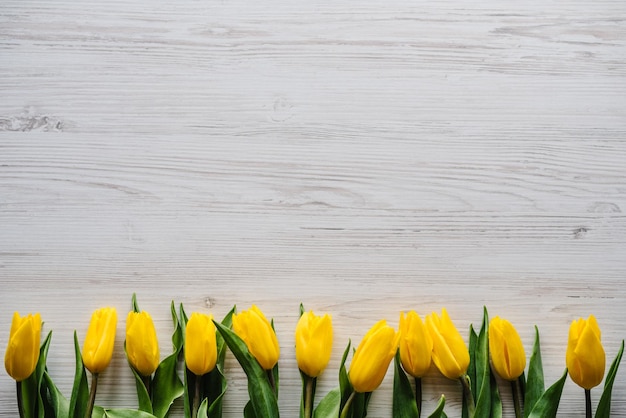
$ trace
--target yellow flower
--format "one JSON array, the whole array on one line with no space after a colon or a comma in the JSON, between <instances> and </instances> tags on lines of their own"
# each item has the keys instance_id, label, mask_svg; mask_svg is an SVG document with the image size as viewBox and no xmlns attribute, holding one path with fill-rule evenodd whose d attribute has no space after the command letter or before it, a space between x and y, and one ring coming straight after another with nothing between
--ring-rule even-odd
<instances>
[{"instance_id":1,"label":"yellow flower","mask_svg":"<svg viewBox=\"0 0 626 418\"><path fill-rule=\"evenodd\" d=\"M415 311L411 311L406 315L401 313L399 325L399 331L401 335L399 347L402 365L405 371L412 376L418 378L424 376L430 368L433 344L432 339L424 323Z\"/></svg>"},{"instance_id":2,"label":"yellow flower","mask_svg":"<svg viewBox=\"0 0 626 418\"><path fill-rule=\"evenodd\" d=\"M516 330L510 322L499 317L495 317L490 321L489 328L489 349L491 356L492 365L499 376L506 380L512 381L517 379L524 371L526 364L526 360L524 348L520 337Z\"/></svg>"},{"instance_id":3,"label":"yellow flower","mask_svg":"<svg viewBox=\"0 0 626 418\"><path fill-rule=\"evenodd\" d=\"M117 319L117 314L115 308L109 307L97 309L93 312L84 342L82 356L85 367L93 374L99 373L106 369L111 360L113 351L116 331Z\"/></svg>"},{"instance_id":4,"label":"yellow flower","mask_svg":"<svg viewBox=\"0 0 626 418\"><path fill-rule=\"evenodd\" d=\"M199 313L192 313L186 325L185 338L185 361L188 369L198 376L201 376L213 370L217 361L216 329L214 324L212 315L208 315Z\"/></svg>"},{"instance_id":5,"label":"yellow flower","mask_svg":"<svg viewBox=\"0 0 626 418\"><path fill-rule=\"evenodd\" d=\"M601 341L601 333L596 318L591 314L587 320L580 318L572 322L569 331L569 337L566 355L566 363L570 377L575 383L583 388L588 390L600 384L603 378L605 369L605 353Z\"/></svg>"},{"instance_id":6,"label":"yellow flower","mask_svg":"<svg viewBox=\"0 0 626 418\"><path fill-rule=\"evenodd\" d=\"M271 324L260 310L254 304L249 310L233 315L232 322L234 331L246 344L250 353L254 356L262 367L266 370L271 370L277 364L280 353L280 350L277 338Z\"/></svg>"},{"instance_id":7,"label":"yellow flower","mask_svg":"<svg viewBox=\"0 0 626 418\"><path fill-rule=\"evenodd\" d=\"M460 334L449 317L446 310L443 308L441 318L434 312L427 316L426 321L428 330L433 340L433 350L432 355L433 361L442 374L451 379L456 379L466 374L470 359L468 350Z\"/></svg>"},{"instance_id":8,"label":"yellow flower","mask_svg":"<svg viewBox=\"0 0 626 418\"><path fill-rule=\"evenodd\" d=\"M380 385L387 371L389 364L397 352L400 336L394 329L387 325L385 320L381 320L374 325L367 333L355 351L350 367L349 374L349 379L355 391L361 393L372 392Z\"/></svg>"},{"instance_id":9,"label":"yellow flower","mask_svg":"<svg viewBox=\"0 0 626 418\"><path fill-rule=\"evenodd\" d=\"M143 311L138 313L130 311L127 317L126 326L126 350L129 362L138 373L143 376L151 376L159 365L160 356L156 330L152 318L147 312Z\"/></svg>"},{"instance_id":10,"label":"yellow flower","mask_svg":"<svg viewBox=\"0 0 626 418\"><path fill-rule=\"evenodd\" d=\"M299 369L307 375L311 377L318 377L326 367L330 359L332 347L333 334L331 317L327 314L323 316L317 316L311 310L301 316L296 327L295 336L295 342L296 358Z\"/></svg>"},{"instance_id":11,"label":"yellow flower","mask_svg":"<svg viewBox=\"0 0 626 418\"><path fill-rule=\"evenodd\" d=\"M5 367L7 372L12 378L18 382L25 380L34 372L39 358L42 321L39 313L33 315L29 314L24 317L20 317L19 313L15 312L13 316L9 340L5 356Z\"/></svg>"}]
</instances>

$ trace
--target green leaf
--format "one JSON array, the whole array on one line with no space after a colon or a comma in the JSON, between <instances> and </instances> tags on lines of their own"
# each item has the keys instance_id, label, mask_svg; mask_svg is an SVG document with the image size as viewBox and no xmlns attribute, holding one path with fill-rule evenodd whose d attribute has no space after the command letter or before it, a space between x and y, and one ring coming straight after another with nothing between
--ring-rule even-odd
<instances>
[{"instance_id":1,"label":"green leaf","mask_svg":"<svg viewBox=\"0 0 626 418\"><path fill-rule=\"evenodd\" d=\"M257 418L257 416L254 410L252 403L249 400L244 407L244 418Z\"/></svg>"},{"instance_id":2,"label":"green leaf","mask_svg":"<svg viewBox=\"0 0 626 418\"><path fill-rule=\"evenodd\" d=\"M419 418L419 414L415 396L409 380L401 365L399 350L394 357L394 378L393 389L392 416L395 418Z\"/></svg>"},{"instance_id":3,"label":"green leaf","mask_svg":"<svg viewBox=\"0 0 626 418\"><path fill-rule=\"evenodd\" d=\"M440 399L436 408L433 412L428 418L446 418L446 414L444 413L445 401L445 396L441 395Z\"/></svg>"},{"instance_id":4,"label":"green leaf","mask_svg":"<svg viewBox=\"0 0 626 418\"><path fill-rule=\"evenodd\" d=\"M223 374L224 368L224 364L227 348L224 340L220 333L217 333L216 337L217 349L218 356L217 357L217 365L220 370ZM236 306L233 306L223 319L221 323L227 328L232 329L232 317L236 310Z\"/></svg>"},{"instance_id":5,"label":"green leaf","mask_svg":"<svg viewBox=\"0 0 626 418\"><path fill-rule=\"evenodd\" d=\"M496 378L493 372L490 375L491 400L491 418L501 418L503 413L502 408L502 403L497 383Z\"/></svg>"},{"instance_id":6,"label":"green leaf","mask_svg":"<svg viewBox=\"0 0 626 418\"><path fill-rule=\"evenodd\" d=\"M209 399L205 398L200 405L198 409L198 412L197 417L200 418L208 418L208 400Z\"/></svg>"},{"instance_id":7,"label":"green leaf","mask_svg":"<svg viewBox=\"0 0 626 418\"><path fill-rule=\"evenodd\" d=\"M152 413L158 418L162 418L166 417L174 401L179 398L184 394L184 387L177 373L178 359L183 347L183 339L182 332L176 312L173 300L171 306L171 314L174 327L174 331L172 336L173 350L171 354L161 361L155 372L152 383L153 387Z\"/></svg>"},{"instance_id":8,"label":"green leaf","mask_svg":"<svg viewBox=\"0 0 626 418\"><path fill-rule=\"evenodd\" d=\"M250 353L244 341L228 328L221 324L214 321L217 329L224 339L226 343L248 377L248 390L252 406L257 416L265 418L279 418L279 413L277 396L269 382L265 371Z\"/></svg>"},{"instance_id":9,"label":"green leaf","mask_svg":"<svg viewBox=\"0 0 626 418\"><path fill-rule=\"evenodd\" d=\"M623 353L624 349L624 339L616 357L612 363L605 379L604 389L596 410L595 418L609 418L611 409L611 398L612 388Z\"/></svg>"},{"instance_id":10,"label":"green leaf","mask_svg":"<svg viewBox=\"0 0 626 418\"><path fill-rule=\"evenodd\" d=\"M137 313L141 312L138 305L136 297L136 293L133 293L131 300L131 307L133 311L133 312Z\"/></svg>"},{"instance_id":11,"label":"green leaf","mask_svg":"<svg viewBox=\"0 0 626 418\"><path fill-rule=\"evenodd\" d=\"M210 372L203 376L203 396L209 406L208 409L208 415L212 418L222 417L222 400L227 388L227 383L226 379L220 370L216 367Z\"/></svg>"},{"instance_id":12,"label":"green leaf","mask_svg":"<svg viewBox=\"0 0 626 418\"><path fill-rule=\"evenodd\" d=\"M69 411L70 403L68 399L64 397L46 370L44 373L44 383L43 383L46 388L49 395L48 401L53 411L53 417L61 417L59 418L69 417Z\"/></svg>"},{"instance_id":13,"label":"green leaf","mask_svg":"<svg viewBox=\"0 0 626 418\"><path fill-rule=\"evenodd\" d=\"M567 368L561 378L545 391L541 397L536 402L529 415L530 418L555 418L557 412L563 388L567 375Z\"/></svg>"},{"instance_id":14,"label":"green leaf","mask_svg":"<svg viewBox=\"0 0 626 418\"><path fill-rule=\"evenodd\" d=\"M541 397L545 391L543 370L541 354L539 332L537 326L535 326L535 341L529 364L528 375L525 386L524 405L524 417L528 418L535 404Z\"/></svg>"},{"instance_id":15,"label":"green leaf","mask_svg":"<svg viewBox=\"0 0 626 418\"><path fill-rule=\"evenodd\" d=\"M371 398L372 392L360 393L356 392L352 405L352 418L365 418L367 415L367 410L369 402Z\"/></svg>"},{"instance_id":16,"label":"green leaf","mask_svg":"<svg viewBox=\"0 0 626 418\"><path fill-rule=\"evenodd\" d=\"M335 418L339 417L341 397L341 393L339 388L335 388L327 393L327 395L323 398L315 409L313 415L314 418Z\"/></svg>"},{"instance_id":17,"label":"green leaf","mask_svg":"<svg viewBox=\"0 0 626 418\"><path fill-rule=\"evenodd\" d=\"M155 416L151 414L144 411L141 411L129 409L104 409L104 417L107 418L155 418Z\"/></svg>"},{"instance_id":18,"label":"green leaf","mask_svg":"<svg viewBox=\"0 0 626 418\"><path fill-rule=\"evenodd\" d=\"M75 373L72 392L70 400L69 412L68 416L71 418L84 418L87 409L89 397L89 390L85 368L82 361L82 357L76 331L74 333L75 363Z\"/></svg>"},{"instance_id":19,"label":"green leaf","mask_svg":"<svg viewBox=\"0 0 626 418\"><path fill-rule=\"evenodd\" d=\"M470 361L467 372L471 387L472 395L476 400L477 396L477 385L475 384L476 380L476 359L475 361L476 353L476 349L478 342L478 335L475 331L472 324L470 325L469 338L469 349ZM462 405L462 418L469 418L468 406L466 401L465 396L463 396Z\"/></svg>"},{"instance_id":20,"label":"green leaf","mask_svg":"<svg viewBox=\"0 0 626 418\"><path fill-rule=\"evenodd\" d=\"M311 389L311 394L310 392L312 407L314 402L315 397L317 382L317 377L310 377L300 370L301 379L302 385L302 389L300 405L299 413L299 417L302 418L304 417L305 402L307 389L307 385L310 381Z\"/></svg>"},{"instance_id":21,"label":"green leaf","mask_svg":"<svg viewBox=\"0 0 626 418\"><path fill-rule=\"evenodd\" d=\"M44 418L46 413L47 399L46 387L44 383L44 374L46 369L47 355L51 340L52 332L50 330L40 348L40 352L36 368L33 374L35 379L35 385L37 393L36 399L37 405L37 413L39 418Z\"/></svg>"},{"instance_id":22,"label":"green leaf","mask_svg":"<svg viewBox=\"0 0 626 418\"><path fill-rule=\"evenodd\" d=\"M490 376L491 373L489 361L489 351L488 328L489 321L486 306L484 309L482 326L479 333L474 357L476 366L476 383L478 395L476 399L476 406L474 418L491 418L491 399ZM471 385L474 386L474 381Z\"/></svg>"},{"instance_id":23,"label":"green leaf","mask_svg":"<svg viewBox=\"0 0 626 418\"><path fill-rule=\"evenodd\" d=\"M347 401L350 396L354 391L352 386L348 377L348 373L345 366L348 354L350 350L351 345L351 341L349 341L344 351L340 365L339 372L339 380L341 397L340 400L340 410L344 410L343 409Z\"/></svg>"}]
</instances>

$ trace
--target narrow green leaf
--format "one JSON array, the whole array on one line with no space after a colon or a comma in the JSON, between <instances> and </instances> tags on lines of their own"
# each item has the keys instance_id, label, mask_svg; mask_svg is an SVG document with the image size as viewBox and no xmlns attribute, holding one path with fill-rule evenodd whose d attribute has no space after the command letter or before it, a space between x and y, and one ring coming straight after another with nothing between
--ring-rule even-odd
<instances>
[{"instance_id":1,"label":"narrow green leaf","mask_svg":"<svg viewBox=\"0 0 626 418\"><path fill-rule=\"evenodd\" d=\"M367 411L370 399L371 399L372 392L360 393L356 392L352 405L352 418L363 418L367 417Z\"/></svg>"},{"instance_id":2,"label":"narrow green leaf","mask_svg":"<svg viewBox=\"0 0 626 418\"><path fill-rule=\"evenodd\" d=\"M351 345L351 341L349 341L344 351L340 365L339 372L339 380L341 396L340 405L340 410L343 409L348 399L354 390L349 380L347 371L345 365L347 358Z\"/></svg>"},{"instance_id":3,"label":"narrow green leaf","mask_svg":"<svg viewBox=\"0 0 626 418\"><path fill-rule=\"evenodd\" d=\"M490 375L491 400L491 418L501 418L503 413L502 408L502 403L500 395L496 378L493 372Z\"/></svg>"},{"instance_id":4,"label":"narrow green leaf","mask_svg":"<svg viewBox=\"0 0 626 418\"><path fill-rule=\"evenodd\" d=\"M540 398L536 402L529 415L530 418L555 418L557 412L563 388L567 375L567 368L561 378L546 390Z\"/></svg>"},{"instance_id":5,"label":"narrow green leaf","mask_svg":"<svg viewBox=\"0 0 626 418\"><path fill-rule=\"evenodd\" d=\"M445 396L442 394L435 410L431 414L428 418L445 418L446 414L444 413L445 401Z\"/></svg>"},{"instance_id":6,"label":"narrow green leaf","mask_svg":"<svg viewBox=\"0 0 626 418\"><path fill-rule=\"evenodd\" d=\"M69 417L69 409L70 403L68 399L64 397L58 388L54 383L50 375L45 370L44 375L44 384L49 395L49 402L51 407L54 412L53 417L58 417L60 418Z\"/></svg>"},{"instance_id":7,"label":"narrow green leaf","mask_svg":"<svg viewBox=\"0 0 626 418\"><path fill-rule=\"evenodd\" d=\"M147 412L129 409L104 409L104 417L109 418L155 418L155 416Z\"/></svg>"},{"instance_id":8,"label":"narrow green leaf","mask_svg":"<svg viewBox=\"0 0 626 418\"><path fill-rule=\"evenodd\" d=\"M539 331L536 325L535 327L535 341L529 363L528 375L525 386L524 405L524 417L527 418L538 400L539 400L545 391L543 370L541 354Z\"/></svg>"},{"instance_id":9,"label":"narrow green leaf","mask_svg":"<svg viewBox=\"0 0 626 418\"><path fill-rule=\"evenodd\" d=\"M51 340L52 334L50 330L40 348L40 352L37 365L32 377L34 376L35 380L37 409L38 418L44 418L46 413L47 399L47 395L43 377L46 369L47 355Z\"/></svg>"},{"instance_id":10,"label":"narrow green leaf","mask_svg":"<svg viewBox=\"0 0 626 418\"><path fill-rule=\"evenodd\" d=\"M208 414L211 418L222 417L222 400L227 388L227 383L226 379L219 368L215 367L212 371L203 376L203 397L207 400L208 410Z\"/></svg>"},{"instance_id":11,"label":"narrow green leaf","mask_svg":"<svg viewBox=\"0 0 626 418\"><path fill-rule=\"evenodd\" d=\"M475 331L472 324L470 325L469 336L469 347L470 363L468 367L467 374L470 381L472 395L476 400L477 396L476 373L476 350L478 343L478 335ZM463 395L462 406L462 418L469 418L468 406L465 398Z\"/></svg>"},{"instance_id":12,"label":"narrow green leaf","mask_svg":"<svg viewBox=\"0 0 626 418\"><path fill-rule=\"evenodd\" d=\"M252 403L249 401L248 401L245 406L244 409L244 418L257 418L257 416L253 407Z\"/></svg>"},{"instance_id":13,"label":"narrow green leaf","mask_svg":"<svg viewBox=\"0 0 626 418\"><path fill-rule=\"evenodd\" d=\"M128 354L126 348L126 342L124 342L124 351L130 367L135 378L135 382L136 390L138 401L138 409L149 413L153 413L152 403L148 391L142 378L133 367L128 358Z\"/></svg>"},{"instance_id":14,"label":"narrow green leaf","mask_svg":"<svg viewBox=\"0 0 626 418\"><path fill-rule=\"evenodd\" d=\"M491 373L489 359L489 348L488 331L489 321L487 309L484 306L483 321L478 337L475 354L476 374L476 383L478 395L476 399L476 406L474 418L491 418L491 384L490 375ZM474 386L474 381L471 385Z\"/></svg>"},{"instance_id":15,"label":"narrow green leaf","mask_svg":"<svg viewBox=\"0 0 626 418\"><path fill-rule=\"evenodd\" d=\"M141 312L138 305L136 295L136 293L133 293L131 300L131 307L133 311L133 312L137 313Z\"/></svg>"},{"instance_id":16,"label":"narrow green leaf","mask_svg":"<svg viewBox=\"0 0 626 418\"><path fill-rule=\"evenodd\" d=\"M198 411L197 417L200 418L208 418L208 400L206 397L199 406Z\"/></svg>"},{"instance_id":17,"label":"narrow green leaf","mask_svg":"<svg viewBox=\"0 0 626 418\"><path fill-rule=\"evenodd\" d=\"M82 357L76 331L74 333L75 363L75 375L73 385L72 394L70 399L69 418L84 418L87 408L89 396L89 389L85 369L82 361Z\"/></svg>"},{"instance_id":18,"label":"narrow green leaf","mask_svg":"<svg viewBox=\"0 0 626 418\"><path fill-rule=\"evenodd\" d=\"M248 390L252 406L257 416L265 418L278 418L279 414L277 396L270 384L265 371L250 353L244 341L228 328L214 320L217 330L220 332L226 343L248 377Z\"/></svg>"},{"instance_id":19,"label":"narrow green leaf","mask_svg":"<svg viewBox=\"0 0 626 418\"><path fill-rule=\"evenodd\" d=\"M219 332L216 336L217 350L218 355L217 358L217 365L220 370L223 374L224 364L227 348L223 338ZM221 322L226 328L232 329L232 317L235 312L236 308L234 305L226 315Z\"/></svg>"},{"instance_id":20,"label":"narrow green leaf","mask_svg":"<svg viewBox=\"0 0 626 418\"><path fill-rule=\"evenodd\" d=\"M609 418L611 409L611 397L612 389L619 365L621 361L624 349L624 339L616 357L612 363L605 379L604 389L596 410L595 418Z\"/></svg>"},{"instance_id":21,"label":"narrow green leaf","mask_svg":"<svg viewBox=\"0 0 626 418\"><path fill-rule=\"evenodd\" d=\"M171 313L174 329L172 336L173 350L171 354L161 361L155 372L152 383L153 396L152 402L153 414L158 418L162 418L166 417L174 401L184 395L184 387L177 373L178 359L183 346L183 341L182 330L176 312L173 300L171 306Z\"/></svg>"},{"instance_id":22,"label":"narrow green leaf","mask_svg":"<svg viewBox=\"0 0 626 418\"><path fill-rule=\"evenodd\" d=\"M339 388L335 388L327 393L327 394L320 402L314 411L313 418L338 418L340 411L341 393Z\"/></svg>"},{"instance_id":23,"label":"narrow green leaf","mask_svg":"<svg viewBox=\"0 0 626 418\"><path fill-rule=\"evenodd\" d=\"M409 380L401 365L399 350L394 357L394 376L393 389L392 416L395 418L419 418L419 414L415 395Z\"/></svg>"}]
</instances>

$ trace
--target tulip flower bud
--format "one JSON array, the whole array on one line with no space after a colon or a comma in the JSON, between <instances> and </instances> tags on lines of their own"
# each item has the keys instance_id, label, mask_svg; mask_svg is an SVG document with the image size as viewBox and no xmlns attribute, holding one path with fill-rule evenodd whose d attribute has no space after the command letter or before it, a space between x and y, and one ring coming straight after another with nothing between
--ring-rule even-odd
<instances>
[{"instance_id":1,"label":"tulip flower bud","mask_svg":"<svg viewBox=\"0 0 626 418\"><path fill-rule=\"evenodd\" d=\"M24 317L20 317L19 313L15 312L13 316L9 340L5 356L5 367L7 372L12 378L18 382L25 380L34 372L39 358L42 321L38 313L34 315L29 314Z\"/></svg>"},{"instance_id":2,"label":"tulip flower bud","mask_svg":"<svg viewBox=\"0 0 626 418\"><path fill-rule=\"evenodd\" d=\"M212 315L208 315L199 313L192 313L186 325L184 351L185 349L185 360L187 368L196 375L199 376L206 374L215 368L217 359L216 328L214 324Z\"/></svg>"},{"instance_id":3,"label":"tulip flower bud","mask_svg":"<svg viewBox=\"0 0 626 418\"><path fill-rule=\"evenodd\" d=\"M572 322L569 331L569 336L566 354L566 363L570 377L576 384L587 390L588 390L600 384L604 376L605 366L605 353L601 341L601 333L596 318L591 314L587 320L580 318Z\"/></svg>"},{"instance_id":4,"label":"tulip flower bud","mask_svg":"<svg viewBox=\"0 0 626 418\"><path fill-rule=\"evenodd\" d=\"M397 352L400 336L394 329L387 325L385 320L381 320L374 325L366 334L357 348L355 352L351 363L348 377L355 391L361 393L371 392L380 386L388 368L389 364Z\"/></svg>"},{"instance_id":5,"label":"tulip flower bud","mask_svg":"<svg viewBox=\"0 0 626 418\"><path fill-rule=\"evenodd\" d=\"M84 366L93 374L99 373L106 369L110 362L112 357L116 332L117 318L117 314L115 308L109 307L97 309L93 312L84 342L82 355Z\"/></svg>"},{"instance_id":6,"label":"tulip flower bud","mask_svg":"<svg viewBox=\"0 0 626 418\"><path fill-rule=\"evenodd\" d=\"M134 312L130 311L127 317L126 326L126 342L125 346L128 359L133 368L142 376L151 376L159 365L160 356L156 330L151 316L146 311L138 312Z\"/></svg>"},{"instance_id":7,"label":"tulip flower bud","mask_svg":"<svg viewBox=\"0 0 626 418\"><path fill-rule=\"evenodd\" d=\"M495 317L490 321L489 328L489 349L491 356L491 360L493 367L498 375L504 379L511 381L518 379L524 371L526 364L526 360L524 348L520 337L516 330L510 322L499 317Z\"/></svg>"},{"instance_id":8,"label":"tulip flower bud","mask_svg":"<svg viewBox=\"0 0 626 418\"><path fill-rule=\"evenodd\" d=\"M399 346L400 356L403 368L407 373L416 378L424 376L430 368L433 344L432 339L424 323L415 311L411 311L406 315L401 313L399 325L399 331L401 336Z\"/></svg>"},{"instance_id":9,"label":"tulip flower bud","mask_svg":"<svg viewBox=\"0 0 626 418\"><path fill-rule=\"evenodd\" d=\"M332 348L332 343L333 337L331 317L327 314L322 317L316 315L311 311L302 314L296 327L295 336L295 344L296 358L299 369L304 373L310 377L318 377L326 367L330 359Z\"/></svg>"},{"instance_id":10,"label":"tulip flower bud","mask_svg":"<svg viewBox=\"0 0 626 418\"><path fill-rule=\"evenodd\" d=\"M429 332L433 340L433 350L432 355L433 361L442 374L451 379L456 379L466 374L470 361L469 352L459 332L455 327L448 315L446 310L443 308L441 318L434 312L427 316L426 323Z\"/></svg>"},{"instance_id":11,"label":"tulip flower bud","mask_svg":"<svg viewBox=\"0 0 626 418\"><path fill-rule=\"evenodd\" d=\"M271 370L277 364L280 352L278 341L275 333L270 323L262 312L254 305L247 311L243 311L232 316L233 331L246 343L249 351L256 359L265 370Z\"/></svg>"}]
</instances>

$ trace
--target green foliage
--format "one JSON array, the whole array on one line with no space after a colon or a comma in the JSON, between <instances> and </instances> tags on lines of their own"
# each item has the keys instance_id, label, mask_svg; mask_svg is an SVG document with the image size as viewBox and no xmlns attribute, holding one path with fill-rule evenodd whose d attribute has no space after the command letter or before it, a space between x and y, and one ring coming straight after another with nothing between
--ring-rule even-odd
<instances>
[{"instance_id":1,"label":"green foliage","mask_svg":"<svg viewBox=\"0 0 626 418\"><path fill-rule=\"evenodd\" d=\"M597 407L595 417L598 418L609 418L611 409L611 398L612 388L623 353L624 349L624 341L622 341L621 346L616 357L612 363L605 379L604 389Z\"/></svg>"}]
</instances>

